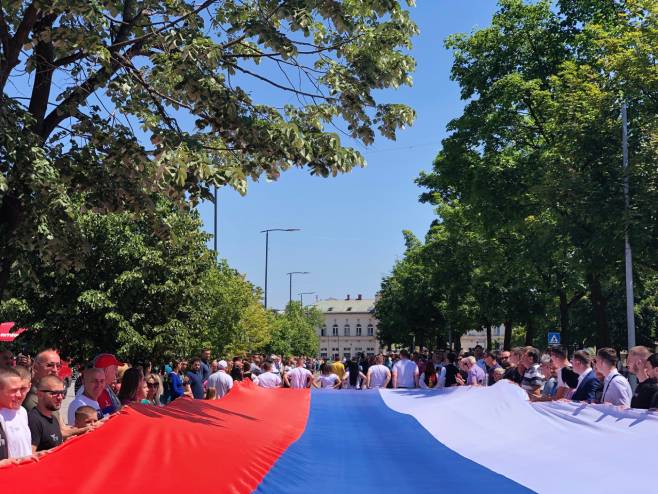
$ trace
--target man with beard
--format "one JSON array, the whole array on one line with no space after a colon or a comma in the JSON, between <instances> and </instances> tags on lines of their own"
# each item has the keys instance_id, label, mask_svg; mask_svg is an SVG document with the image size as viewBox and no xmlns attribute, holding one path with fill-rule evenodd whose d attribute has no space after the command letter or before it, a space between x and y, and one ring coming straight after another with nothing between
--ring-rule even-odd
<instances>
[{"instance_id":1,"label":"man with beard","mask_svg":"<svg viewBox=\"0 0 658 494\"><path fill-rule=\"evenodd\" d=\"M38 401L36 407L31 410L28 414L28 423L31 434L32 453L51 449L61 444L63 440L60 424L58 418L52 414L60 409L65 394L63 381L57 376L50 375L44 377L39 380L37 389Z\"/></svg>"}]
</instances>

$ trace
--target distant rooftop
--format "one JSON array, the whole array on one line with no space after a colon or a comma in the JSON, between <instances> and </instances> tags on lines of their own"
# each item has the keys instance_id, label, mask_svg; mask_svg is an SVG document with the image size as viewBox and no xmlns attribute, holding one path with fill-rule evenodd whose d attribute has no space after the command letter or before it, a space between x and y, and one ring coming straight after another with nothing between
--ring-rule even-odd
<instances>
[{"instance_id":1,"label":"distant rooftop","mask_svg":"<svg viewBox=\"0 0 658 494\"><path fill-rule=\"evenodd\" d=\"M350 298L349 300L329 298L329 299L319 301L313 304L312 305L322 312L325 313L369 313L374 309L375 299L373 298L368 299L364 298L359 298L357 295L357 298Z\"/></svg>"}]
</instances>

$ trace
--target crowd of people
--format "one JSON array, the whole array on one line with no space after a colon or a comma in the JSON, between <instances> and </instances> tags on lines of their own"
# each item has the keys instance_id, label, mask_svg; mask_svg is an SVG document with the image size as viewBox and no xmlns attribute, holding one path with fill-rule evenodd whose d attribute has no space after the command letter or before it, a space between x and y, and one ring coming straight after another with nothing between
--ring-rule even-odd
<instances>
[{"instance_id":1,"label":"crowd of people","mask_svg":"<svg viewBox=\"0 0 658 494\"><path fill-rule=\"evenodd\" d=\"M569 356L563 347L552 347L543 352L533 347L521 347L500 351L485 351L479 344L473 351L457 353L443 350L410 353L406 350L373 356L360 355L341 359L337 354L332 360L301 357L283 359L276 355L256 355L213 360L211 349L204 349L199 356L188 360L176 360L154 368L150 362L139 362L132 366L120 361L112 354L100 354L72 375L65 371L68 367L55 349L44 350L32 358L22 354L17 360L9 350L0 350L0 466L38 458L71 437L82 434L102 425L105 419L125 406L137 403L152 406L163 406L176 399L220 399L230 393L235 382L249 380L262 388L278 388L335 390L340 389L414 388L433 389L456 386L489 386L505 379L520 386L532 401L568 400L610 404L626 408L653 409L658 408L658 355L642 345L628 350L624 364L614 348L601 348L594 352L579 350ZM75 394L64 418L59 412L73 378Z\"/></svg>"}]
</instances>

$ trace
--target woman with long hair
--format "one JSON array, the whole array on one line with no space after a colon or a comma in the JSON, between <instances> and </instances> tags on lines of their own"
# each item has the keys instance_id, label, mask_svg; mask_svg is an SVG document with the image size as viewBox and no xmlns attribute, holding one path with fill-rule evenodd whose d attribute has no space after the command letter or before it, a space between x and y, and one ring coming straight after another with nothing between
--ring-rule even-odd
<instances>
[{"instance_id":1,"label":"woman with long hair","mask_svg":"<svg viewBox=\"0 0 658 494\"><path fill-rule=\"evenodd\" d=\"M343 377L343 389L361 389L362 383L366 381L366 376L361 372L355 356L349 361L346 363L347 371Z\"/></svg>"},{"instance_id":2,"label":"woman with long hair","mask_svg":"<svg viewBox=\"0 0 658 494\"><path fill-rule=\"evenodd\" d=\"M141 370L137 368L129 368L124 372L121 383L121 388L118 397L122 405L126 405L131 403L140 402L146 398L148 388L146 387L143 374Z\"/></svg>"},{"instance_id":3,"label":"woman with long hair","mask_svg":"<svg viewBox=\"0 0 658 494\"><path fill-rule=\"evenodd\" d=\"M151 374L146 378L147 394L145 400L145 404L148 404L156 406L162 406L161 399L160 399L163 392L163 386L161 381L159 375L155 374Z\"/></svg>"},{"instance_id":4,"label":"woman with long hair","mask_svg":"<svg viewBox=\"0 0 658 494\"><path fill-rule=\"evenodd\" d=\"M433 389L438 387L438 377L434 363L430 360L426 363L424 371L421 375L419 381L419 387L425 389Z\"/></svg>"}]
</instances>

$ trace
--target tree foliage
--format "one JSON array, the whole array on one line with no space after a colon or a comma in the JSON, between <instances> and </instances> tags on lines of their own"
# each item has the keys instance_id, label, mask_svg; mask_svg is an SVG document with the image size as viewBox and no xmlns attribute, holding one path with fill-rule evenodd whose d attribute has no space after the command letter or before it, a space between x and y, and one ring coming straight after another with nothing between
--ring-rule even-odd
<instances>
[{"instance_id":1,"label":"tree foliage","mask_svg":"<svg viewBox=\"0 0 658 494\"><path fill-rule=\"evenodd\" d=\"M272 336L273 315L265 310L260 301L262 292L245 279L244 275L232 269L224 262L220 262L217 267L209 271L200 283L203 287L203 298L199 301L200 307L197 314L209 331L209 344L218 355L239 355L256 351L262 351L270 344Z\"/></svg>"},{"instance_id":2,"label":"tree foliage","mask_svg":"<svg viewBox=\"0 0 658 494\"><path fill-rule=\"evenodd\" d=\"M316 307L302 307L301 303L292 301L287 305L283 314L278 314L273 324L272 337L268 347L269 351L279 355L313 356L319 353L319 338L316 333L323 320L321 312Z\"/></svg>"},{"instance_id":3,"label":"tree foliage","mask_svg":"<svg viewBox=\"0 0 658 494\"><path fill-rule=\"evenodd\" d=\"M505 321L509 346L512 327L522 326L527 344L544 342L546 330L560 329L566 344L624 345L626 330L624 310L624 236L627 226L634 255L638 332L638 341L651 345L657 334L646 313L655 315L658 225L658 172L655 165L658 154L658 72L655 62L658 51L658 5L651 0L631 0L603 3L584 0L542 1L503 0L489 27L449 37L446 44L454 53L452 75L467 103L461 116L448 123L450 134L444 141L430 173L423 173L417 181L425 190L420 199L435 205L439 217L427 235L422 255L407 253L402 263L421 261L424 269L433 273L435 295L429 301L435 305L450 299L441 309L449 327L469 330ZM624 205L620 107L623 101L629 105L630 209L624 214Z\"/></svg>"},{"instance_id":4,"label":"tree foliage","mask_svg":"<svg viewBox=\"0 0 658 494\"><path fill-rule=\"evenodd\" d=\"M146 219L128 212L103 214L88 212L79 215L76 220L79 242L77 254L81 269L62 274L35 256L29 269L19 271L8 291L13 298L3 303L3 316L27 325L31 330L20 338L35 349L51 346L59 348L66 354L88 358L100 352L115 352L125 358L160 358L187 355L210 341L210 328L199 319L199 301L206 297L206 286L201 282L213 271L213 254L205 247L209 236L201 231L198 215L179 211L167 201L160 201L156 210L170 226L166 237L157 236ZM29 276L34 273L36 278L24 283L18 276Z\"/></svg>"},{"instance_id":5,"label":"tree foliage","mask_svg":"<svg viewBox=\"0 0 658 494\"><path fill-rule=\"evenodd\" d=\"M376 99L374 91L410 83L415 61L406 53L416 29L407 10L394 0L205 1L123 0L5 0L0 6L0 239L0 293L6 288L12 268L31 265L26 258L35 255L66 270L80 265L67 242L72 221L79 211L155 211L154 194L163 194L181 204L209 198L212 186L231 186L244 194L248 180L264 176L272 180L291 167L303 167L320 176L337 175L364 163L359 152L342 144L338 130L360 143L372 144L376 132L393 139L397 129L411 123L414 115L410 107ZM264 87L296 98L295 104L276 105L254 97Z\"/></svg>"}]
</instances>

